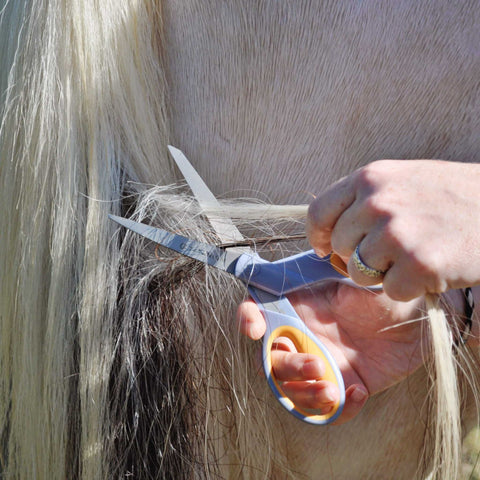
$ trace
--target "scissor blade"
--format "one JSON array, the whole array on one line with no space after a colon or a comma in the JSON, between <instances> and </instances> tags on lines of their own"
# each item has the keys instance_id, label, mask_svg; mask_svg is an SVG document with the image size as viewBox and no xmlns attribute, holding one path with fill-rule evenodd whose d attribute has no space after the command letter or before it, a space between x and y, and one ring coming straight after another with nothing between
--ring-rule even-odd
<instances>
[{"instance_id":1,"label":"scissor blade","mask_svg":"<svg viewBox=\"0 0 480 480\"><path fill-rule=\"evenodd\" d=\"M167 231L128 219L109 214L109 218L121 225L149 239L158 244L175 251L183 255L207 264L213 267L218 268L234 275L236 262L241 255L241 253L230 251L211 245L199 242L180 235L174 234Z\"/></svg>"},{"instance_id":2,"label":"scissor blade","mask_svg":"<svg viewBox=\"0 0 480 480\"><path fill-rule=\"evenodd\" d=\"M225 218L210 214L208 210L213 208L218 210L222 207L219 202L181 150L169 145L168 148L173 158L196 198L201 208L205 210L205 214L221 242L243 241L244 237L233 223L230 218ZM243 248L244 252L249 250Z\"/></svg>"}]
</instances>

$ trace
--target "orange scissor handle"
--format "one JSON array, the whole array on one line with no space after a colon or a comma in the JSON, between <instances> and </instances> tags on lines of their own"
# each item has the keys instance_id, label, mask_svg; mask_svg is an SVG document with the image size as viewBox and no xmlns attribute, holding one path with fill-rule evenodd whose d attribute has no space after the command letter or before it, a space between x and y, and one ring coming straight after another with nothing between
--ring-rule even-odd
<instances>
[{"instance_id":1,"label":"orange scissor handle","mask_svg":"<svg viewBox=\"0 0 480 480\"><path fill-rule=\"evenodd\" d=\"M275 311L257 302L265 318L267 327L263 342L263 364L266 377L271 389L283 407L295 416L308 423L319 425L326 425L336 420L342 412L345 400L345 389L342 374L334 358L323 344L306 326L302 320L297 316L290 303L286 297L280 297L275 303ZM287 337L293 342L298 352L316 355L323 361L325 368L325 373L322 379L331 382L338 387L340 394L340 399L328 413L318 413L296 406L283 390L282 383L275 376L273 369L271 353L274 341L280 337ZM253 289L249 289L252 296L256 301Z\"/></svg>"}]
</instances>

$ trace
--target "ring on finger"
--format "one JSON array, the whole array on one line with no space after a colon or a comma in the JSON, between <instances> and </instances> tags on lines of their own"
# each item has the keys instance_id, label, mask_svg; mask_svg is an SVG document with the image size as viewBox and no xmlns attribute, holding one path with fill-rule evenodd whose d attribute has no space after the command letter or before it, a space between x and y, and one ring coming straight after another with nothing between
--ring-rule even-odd
<instances>
[{"instance_id":1,"label":"ring on finger","mask_svg":"<svg viewBox=\"0 0 480 480\"><path fill-rule=\"evenodd\" d=\"M359 248L360 244L358 244L355 249L354 254L353 252L352 259L353 263L358 271L364 275L373 278L379 278L384 276L387 270L379 270L369 266L364 262L360 256L359 252Z\"/></svg>"}]
</instances>

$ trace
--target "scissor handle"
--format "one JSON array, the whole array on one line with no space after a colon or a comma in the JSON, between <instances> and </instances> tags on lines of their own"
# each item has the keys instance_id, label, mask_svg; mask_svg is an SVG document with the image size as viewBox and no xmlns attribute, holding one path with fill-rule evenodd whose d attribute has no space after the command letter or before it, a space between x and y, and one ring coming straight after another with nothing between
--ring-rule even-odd
<instances>
[{"instance_id":1,"label":"scissor handle","mask_svg":"<svg viewBox=\"0 0 480 480\"><path fill-rule=\"evenodd\" d=\"M274 262L269 262L259 257L246 254L238 259L235 269L235 275L246 283L276 295L284 295L319 283L323 281L334 281L349 285L356 288L365 288L358 285L348 276L347 268L338 255L334 254L319 258L312 249ZM370 290L382 290L382 284L366 287Z\"/></svg>"},{"instance_id":2,"label":"scissor handle","mask_svg":"<svg viewBox=\"0 0 480 480\"><path fill-rule=\"evenodd\" d=\"M286 297L275 297L265 292L249 286L249 292L258 305L265 318L267 326L263 341L263 366L269 386L282 406L299 419L311 424L324 425L331 423L339 417L343 409L345 398L345 389L342 375L336 362L328 350L306 326L304 322L300 319ZM337 385L340 393L340 399L327 414L318 414L296 406L283 390L281 383L274 375L271 356L273 342L280 336L289 338L294 344L298 352L314 354L321 358L325 366L325 375L321 378ZM271 297L271 302L265 301L266 295Z\"/></svg>"}]
</instances>

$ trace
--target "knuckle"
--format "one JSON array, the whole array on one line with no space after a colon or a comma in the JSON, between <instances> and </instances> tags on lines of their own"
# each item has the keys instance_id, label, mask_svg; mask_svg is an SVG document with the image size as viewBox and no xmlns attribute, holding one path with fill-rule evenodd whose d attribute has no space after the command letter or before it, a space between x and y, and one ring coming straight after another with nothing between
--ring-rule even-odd
<instances>
[{"instance_id":1,"label":"knuckle","mask_svg":"<svg viewBox=\"0 0 480 480\"><path fill-rule=\"evenodd\" d=\"M314 199L310 204L307 211L307 223L313 228L321 228L323 224L323 217L322 215L323 211L320 204L318 199Z\"/></svg>"},{"instance_id":2,"label":"knuckle","mask_svg":"<svg viewBox=\"0 0 480 480\"><path fill-rule=\"evenodd\" d=\"M361 168L358 172L357 181L358 186L365 188L371 188L377 185L382 184L386 176L388 176L391 165L391 161L387 160L378 160L368 164Z\"/></svg>"},{"instance_id":3,"label":"knuckle","mask_svg":"<svg viewBox=\"0 0 480 480\"><path fill-rule=\"evenodd\" d=\"M389 206L385 197L382 192L374 192L366 197L363 201L363 207L368 215L372 217L377 218L381 217L387 219L391 217Z\"/></svg>"},{"instance_id":4,"label":"knuckle","mask_svg":"<svg viewBox=\"0 0 480 480\"><path fill-rule=\"evenodd\" d=\"M398 200L395 196L395 189L391 185L391 161L381 160L369 164L359 171L357 187L359 194L359 199L362 203L362 206L368 214L374 217L390 217L395 210L395 206Z\"/></svg>"}]
</instances>

